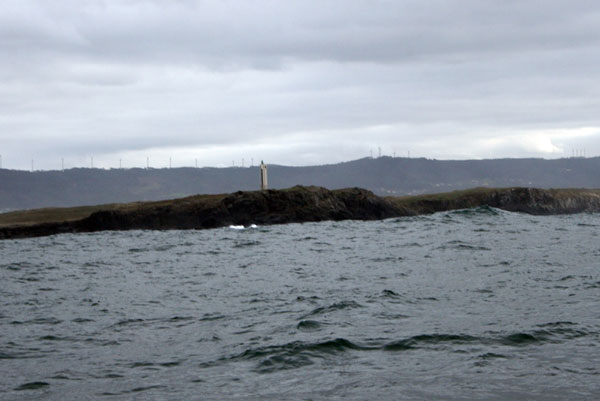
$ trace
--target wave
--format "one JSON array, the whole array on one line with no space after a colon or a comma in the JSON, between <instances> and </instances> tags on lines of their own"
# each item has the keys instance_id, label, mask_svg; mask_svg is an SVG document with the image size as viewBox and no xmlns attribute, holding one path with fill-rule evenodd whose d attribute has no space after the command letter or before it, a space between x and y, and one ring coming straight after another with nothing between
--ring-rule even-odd
<instances>
[{"instance_id":1,"label":"wave","mask_svg":"<svg viewBox=\"0 0 600 401\"><path fill-rule=\"evenodd\" d=\"M25 383L19 386L14 389L15 391L34 390L49 386L49 383L40 381L34 381L36 382L31 382Z\"/></svg>"},{"instance_id":2,"label":"wave","mask_svg":"<svg viewBox=\"0 0 600 401\"><path fill-rule=\"evenodd\" d=\"M384 289L381 293L380 297L386 299L391 300L388 302L398 304L400 303L403 304L414 304L418 301L409 298L405 296L394 291L388 289Z\"/></svg>"},{"instance_id":3,"label":"wave","mask_svg":"<svg viewBox=\"0 0 600 401\"><path fill-rule=\"evenodd\" d=\"M259 373L270 373L275 371L293 369L313 364L320 360L326 360L341 354L348 352L377 351L406 351L418 348L428 344L432 345L447 343L461 343L478 341L476 337L461 335L436 334L432 335L420 335L401 340L380 345L362 345L343 338L339 338L317 342L306 342L296 341L281 345L276 345L249 349L239 354L210 363L202 364L206 366L237 360L258 360L254 370Z\"/></svg>"},{"instance_id":4,"label":"wave","mask_svg":"<svg viewBox=\"0 0 600 401\"><path fill-rule=\"evenodd\" d=\"M442 250L450 249L453 250L477 251L491 251L491 248L474 244L459 240L453 240L447 242L435 249Z\"/></svg>"},{"instance_id":5,"label":"wave","mask_svg":"<svg viewBox=\"0 0 600 401\"><path fill-rule=\"evenodd\" d=\"M139 318L122 319L106 328L116 331L119 331L132 329L136 329L140 327L146 327L157 324L178 327L182 327L193 323L198 320L201 321L204 319L198 319L192 316L172 316L174 317L154 318L149 318L145 319Z\"/></svg>"},{"instance_id":6,"label":"wave","mask_svg":"<svg viewBox=\"0 0 600 401\"><path fill-rule=\"evenodd\" d=\"M383 346L382 349L389 351L393 351L414 349L423 347L425 345L438 345L448 343L457 344L461 344L478 341L477 337L465 335L441 334L422 334L405 339L389 343Z\"/></svg>"},{"instance_id":7,"label":"wave","mask_svg":"<svg viewBox=\"0 0 600 401\"><path fill-rule=\"evenodd\" d=\"M50 317L46 318L37 318L25 321L11 321L10 324L17 325L25 325L29 324L44 325L57 325L63 322L62 320L57 319L53 317Z\"/></svg>"},{"instance_id":8,"label":"wave","mask_svg":"<svg viewBox=\"0 0 600 401\"><path fill-rule=\"evenodd\" d=\"M322 327L322 323L312 320L303 320L298 323L297 327L299 330L308 331L314 331L319 329Z\"/></svg>"},{"instance_id":9,"label":"wave","mask_svg":"<svg viewBox=\"0 0 600 401\"><path fill-rule=\"evenodd\" d=\"M148 385L150 386L146 386L136 387L132 389L114 393L115 392L107 392L101 393L101 395L106 396L117 396L129 394L134 393L145 392L143 391L162 389L167 389L167 386L163 385Z\"/></svg>"},{"instance_id":10,"label":"wave","mask_svg":"<svg viewBox=\"0 0 600 401\"><path fill-rule=\"evenodd\" d=\"M331 340L312 343L294 342L278 346L272 346L248 350L232 359L260 360L254 370L259 373L270 373L276 371L292 369L314 364L317 359L325 359L348 350L356 350L367 349L342 338L339 338Z\"/></svg>"},{"instance_id":11,"label":"wave","mask_svg":"<svg viewBox=\"0 0 600 401\"><path fill-rule=\"evenodd\" d=\"M318 315L325 314L339 310L347 309L360 308L363 306L354 301L342 301L328 306L316 308L307 314L302 318Z\"/></svg>"},{"instance_id":12,"label":"wave","mask_svg":"<svg viewBox=\"0 0 600 401\"><path fill-rule=\"evenodd\" d=\"M242 248L260 245L262 243L259 241L242 241L244 242L239 242L232 246L234 247L231 248Z\"/></svg>"},{"instance_id":13,"label":"wave","mask_svg":"<svg viewBox=\"0 0 600 401\"><path fill-rule=\"evenodd\" d=\"M444 215L451 216L461 216L465 217L482 216L497 216L502 215L506 213L510 213L503 210L492 207L485 205L466 209L460 209L444 213Z\"/></svg>"},{"instance_id":14,"label":"wave","mask_svg":"<svg viewBox=\"0 0 600 401\"><path fill-rule=\"evenodd\" d=\"M366 339L363 344L342 338L311 342L296 341L280 345L274 345L247 349L241 353L212 362L204 363L203 366L209 366L237 360L258 360L254 370L260 373L268 373L280 370L294 369L330 359L348 352L412 352L422 349L433 351L448 352L468 344L488 347L490 350L472 357L477 360L482 360L498 358L510 358L510 349L541 345L547 343L554 344L580 336L595 335L599 334L579 329L569 328L570 324L566 322L557 322L543 325L544 329L525 332L519 332L478 336L466 334L435 333L431 334L420 334L393 341L385 342L378 340ZM301 320L297 328L304 331L315 331L322 327L322 323L310 320ZM501 349L505 349L509 352L501 353Z\"/></svg>"}]
</instances>

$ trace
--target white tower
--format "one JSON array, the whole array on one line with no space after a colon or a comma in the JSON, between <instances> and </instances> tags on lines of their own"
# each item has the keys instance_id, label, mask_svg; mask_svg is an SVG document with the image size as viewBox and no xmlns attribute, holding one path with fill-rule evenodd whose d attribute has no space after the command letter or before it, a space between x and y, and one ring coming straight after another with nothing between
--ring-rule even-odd
<instances>
[{"instance_id":1,"label":"white tower","mask_svg":"<svg viewBox=\"0 0 600 401\"><path fill-rule=\"evenodd\" d=\"M260 189L262 190L266 190L268 186L267 175L267 166L263 163L265 162L261 161L260 168Z\"/></svg>"}]
</instances>

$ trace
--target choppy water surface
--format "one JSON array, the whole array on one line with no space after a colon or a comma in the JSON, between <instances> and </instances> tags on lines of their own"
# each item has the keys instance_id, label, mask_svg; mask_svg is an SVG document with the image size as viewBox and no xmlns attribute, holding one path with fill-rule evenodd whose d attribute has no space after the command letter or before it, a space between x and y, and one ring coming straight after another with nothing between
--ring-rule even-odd
<instances>
[{"instance_id":1,"label":"choppy water surface","mask_svg":"<svg viewBox=\"0 0 600 401\"><path fill-rule=\"evenodd\" d=\"M536 217L483 208L474 210L373 222L350 221L284 225L241 230L108 232L0 242L0 398L49 400L208 399L556 399L600 399L600 215Z\"/></svg>"}]
</instances>

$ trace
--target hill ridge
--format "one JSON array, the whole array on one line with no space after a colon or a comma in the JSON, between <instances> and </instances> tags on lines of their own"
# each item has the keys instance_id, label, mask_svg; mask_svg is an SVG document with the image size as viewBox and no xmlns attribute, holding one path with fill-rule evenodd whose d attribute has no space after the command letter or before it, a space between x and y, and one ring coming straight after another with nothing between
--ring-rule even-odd
<instances>
[{"instance_id":1,"label":"hill ridge","mask_svg":"<svg viewBox=\"0 0 600 401\"><path fill-rule=\"evenodd\" d=\"M313 185L336 189L351 187L361 187L372 191L378 195L415 195L481 187L594 188L600 188L600 158L524 159L443 160L417 158L395 158L384 156L376 159L366 158L334 164L299 167L269 165L269 188L279 189L299 185ZM0 210L17 210L47 207L63 207L169 199L187 196L199 193L214 194L258 189L259 183L258 167L203 168L183 167L168 169L98 169L80 168L61 171L47 171L31 172L0 169Z\"/></svg>"}]
</instances>

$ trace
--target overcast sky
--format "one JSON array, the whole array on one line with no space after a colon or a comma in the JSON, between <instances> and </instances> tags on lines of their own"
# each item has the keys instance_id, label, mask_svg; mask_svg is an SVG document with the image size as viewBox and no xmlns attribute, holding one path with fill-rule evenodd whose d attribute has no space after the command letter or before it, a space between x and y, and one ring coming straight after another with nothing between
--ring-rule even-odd
<instances>
[{"instance_id":1,"label":"overcast sky","mask_svg":"<svg viewBox=\"0 0 600 401\"><path fill-rule=\"evenodd\" d=\"M92 156L96 167L144 167L148 157L152 167L187 166L228 166L264 162L288 165L330 164L378 154L445 159L524 157L564 158L585 151L587 156L600 156L600 3L596 0L394 0L285 1L273 0L159 1L3 0L0 9L0 152L3 168L30 169L34 159L34 169L60 169L62 157L66 168L90 166Z\"/></svg>"}]
</instances>

